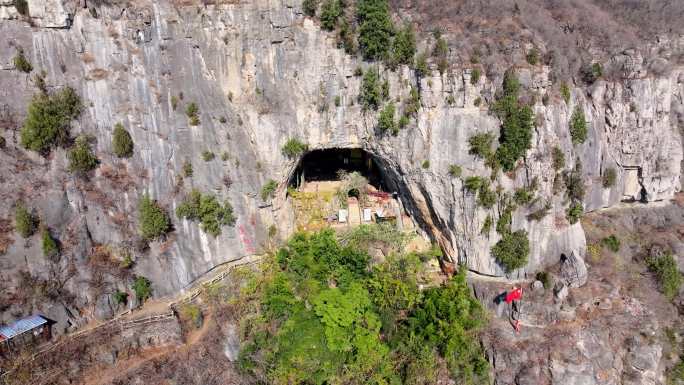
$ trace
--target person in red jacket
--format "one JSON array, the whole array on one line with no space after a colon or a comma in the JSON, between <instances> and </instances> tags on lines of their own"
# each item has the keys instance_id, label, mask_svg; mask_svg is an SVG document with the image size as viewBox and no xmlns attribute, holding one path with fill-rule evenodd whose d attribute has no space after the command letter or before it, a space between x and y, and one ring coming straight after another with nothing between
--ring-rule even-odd
<instances>
[{"instance_id":1,"label":"person in red jacket","mask_svg":"<svg viewBox=\"0 0 684 385\"><path fill-rule=\"evenodd\" d=\"M519 309L518 306L517 301L520 301L522 298L522 288L517 288L519 287L514 286L512 290L506 294L505 302L512 305L511 314L511 321L516 333L520 333Z\"/></svg>"}]
</instances>

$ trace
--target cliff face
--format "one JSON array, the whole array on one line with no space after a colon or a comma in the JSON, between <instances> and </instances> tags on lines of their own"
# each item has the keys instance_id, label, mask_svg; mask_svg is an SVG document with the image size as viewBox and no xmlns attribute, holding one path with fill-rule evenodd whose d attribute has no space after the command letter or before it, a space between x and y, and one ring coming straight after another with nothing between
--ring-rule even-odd
<instances>
[{"instance_id":1,"label":"cliff face","mask_svg":"<svg viewBox=\"0 0 684 385\"><path fill-rule=\"evenodd\" d=\"M92 289L97 277L89 258L93 247L105 245L113 250L135 249L138 199L146 192L172 212L192 187L229 199L239 219L215 238L202 232L196 223L174 219L175 231L163 242L152 242L148 252L135 252L135 273L151 278L155 296L173 294L216 265L258 252L272 223L279 227L281 237L291 230L289 204L285 197L285 184L296 163L282 156L280 149L288 138L297 137L313 148L360 147L375 155L406 206L427 233L441 244L449 258L479 273L498 276L506 275L490 255L490 247L499 240L498 233L480 234L488 212L476 205L474 195L464 191L461 179L448 177L448 165L461 164L464 176L491 174L482 161L468 153L468 137L485 130L497 134L500 122L487 111L500 80L483 78L471 85L469 69L455 68L440 76L437 70L419 80L407 67L381 73L389 81L391 98L407 99L412 85L421 90L421 106L417 118L395 137L375 134L376 113L365 113L356 101L362 79L353 74L358 66L368 66L337 48L334 35L322 32L311 19L303 17L299 0L254 1L216 6L175 6L172 1L137 2L130 6L80 7L80 2L29 1L34 28L22 21L8 2L0 2L0 34L11 37L0 48L0 89L8 146L2 151L0 218L11 219L15 201L21 199L34 209L63 245L64 255L58 263L45 262L37 235L25 242L17 234L1 259L7 291L16 291L18 271L23 270L42 277L56 277L75 298L74 305L48 305L34 299L33 306L61 321L80 322L92 316L107 317L115 308L109 295L117 288L124 290L127 283L105 275L105 289ZM683 67L662 76L647 75L641 66L645 60L635 51L616 56L613 64L623 69L624 78L613 81L600 80L590 88L574 87L569 104L551 93L548 67L522 66L516 69L523 84L538 95L534 109L537 119L532 148L515 175L498 174L498 182L508 192L539 179L538 204L514 211L513 229L526 229L530 236L531 253L529 265L508 275L521 278L558 261L561 254L583 253L587 243L581 225L566 222L567 198L553 192L552 147L562 148L568 170L580 159L586 188L585 211L616 205L623 199L664 200L681 188L682 141L678 126L684 106ZM23 48L37 73L44 70L48 90L72 85L85 102L84 112L72 126L72 135L85 132L96 138L95 151L101 163L89 181L68 174L65 150L57 148L47 159L19 148L17 128L21 126L31 95L36 92L33 78L12 68L17 46ZM120 121L130 131L135 145L134 157L121 161L112 154L112 129ZM571 113L578 104L584 109L588 123L588 140L573 147L568 128ZM280 188L272 204L262 203L258 192L268 179L278 180ZM190 126L183 110L193 101L200 107L200 126ZM681 49L684 41L661 41L651 50L667 54ZM601 177L609 167L617 170L616 186L603 189ZM546 202L551 204L550 214L536 222L526 217ZM193 177L181 178L185 161L193 163ZM205 149L218 155L213 161L201 160ZM546 106L541 99L546 93L551 95ZM5 315L20 308L8 306ZM429 169L420 167L428 159Z\"/></svg>"}]
</instances>

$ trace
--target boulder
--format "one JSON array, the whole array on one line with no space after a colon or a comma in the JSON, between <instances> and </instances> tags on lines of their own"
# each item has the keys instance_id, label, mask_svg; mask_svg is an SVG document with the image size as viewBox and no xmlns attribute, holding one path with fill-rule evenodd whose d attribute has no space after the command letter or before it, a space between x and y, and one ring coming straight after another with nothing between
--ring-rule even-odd
<instances>
[{"instance_id":1,"label":"boulder","mask_svg":"<svg viewBox=\"0 0 684 385\"><path fill-rule=\"evenodd\" d=\"M576 250L573 250L569 256L563 256L561 259L561 278L564 283L571 288L577 288L586 284L588 277L588 273L586 265L583 259Z\"/></svg>"}]
</instances>

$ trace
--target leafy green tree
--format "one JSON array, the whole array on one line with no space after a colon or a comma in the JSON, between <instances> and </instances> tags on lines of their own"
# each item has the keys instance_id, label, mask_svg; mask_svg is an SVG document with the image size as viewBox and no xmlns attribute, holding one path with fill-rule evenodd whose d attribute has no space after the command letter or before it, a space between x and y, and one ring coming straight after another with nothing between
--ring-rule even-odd
<instances>
[{"instance_id":1,"label":"leafy green tree","mask_svg":"<svg viewBox=\"0 0 684 385\"><path fill-rule=\"evenodd\" d=\"M48 258L53 258L59 254L59 247L55 239L51 235L48 229L44 229L42 233L42 247L43 255Z\"/></svg>"},{"instance_id":2,"label":"leafy green tree","mask_svg":"<svg viewBox=\"0 0 684 385\"><path fill-rule=\"evenodd\" d=\"M281 149L282 154L287 157L292 159L298 157L308 150L308 145L296 138L290 138L283 146Z\"/></svg>"},{"instance_id":3,"label":"leafy green tree","mask_svg":"<svg viewBox=\"0 0 684 385\"><path fill-rule=\"evenodd\" d=\"M49 152L52 147L58 144L63 144L69 139L69 126L71 121L79 116L82 107L80 98L72 88L67 87L49 96L41 93L34 96L28 108L28 114L20 133L20 142L24 148L45 154Z\"/></svg>"},{"instance_id":4,"label":"leafy green tree","mask_svg":"<svg viewBox=\"0 0 684 385\"><path fill-rule=\"evenodd\" d=\"M320 19L322 28L329 31L334 30L337 24L338 18L342 15L343 5L342 0L325 0L321 8Z\"/></svg>"},{"instance_id":5,"label":"leafy green tree","mask_svg":"<svg viewBox=\"0 0 684 385\"><path fill-rule=\"evenodd\" d=\"M569 207L566 212L567 216L567 218L570 224L574 224L578 222L581 218L583 215L583 207L582 203L578 202L573 202Z\"/></svg>"},{"instance_id":6,"label":"leafy green tree","mask_svg":"<svg viewBox=\"0 0 684 385\"><path fill-rule=\"evenodd\" d=\"M144 303L147 299L151 297L152 291L151 282L146 277L142 276L136 276L132 285L132 289L134 292L138 301L140 304Z\"/></svg>"},{"instance_id":7,"label":"leafy green tree","mask_svg":"<svg viewBox=\"0 0 684 385\"><path fill-rule=\"evenodd\" d=\"M210 194L203 194L197 190L192 190L188 197L177 207L176 214L179 218L183 218L192 221L200 221L202 229L215 237L220 235L222 226L233 226L236 221L232 206L226 201L222 206L215 196Z\"/></svg>"},{"instance_id":8,"label":"leafy green tree","mask_svg":"<svg viewBox=\"0 0 684 385\"><path fill-rule=\"evenodd\" d=\"M500 144L496 151L496 159L505 171L512 171L515 167L517 160L524 156L526 151L530 148L531 144L534 115L531 108L525 105L521 106L518 100L519 87L519 83L513 72L509 71L504 75L503 93L502 97L496 102L493 108L498 117L502 120L501 131L499 140Z\"/></svg>"},{"instance_id":9,"label":"leafy green tree","mask_svg":"<svg viewBox=\"0 0 684 385\"><path fill-rule=\"evenodd\" d=\"M524 230L518 230L511 233L505 233L502 238L493 246L491 251L497 262L508 272L510 272L526 265L528 260L530 250L528 236L527 232Z\"/></svg>"},{"instance_id":10,"label":"leafy green tree","mask_svg":"<svg viewBox=\"0 0 684 385\"><path fill-rule=\"evenodd\" d=\"M389 5L387 0L358 0L356 4L357 14L357 18L359 25L359 34L358 38L359 46L365 60L381 60L386 58L391 44L391 40L394 33L394 29L389 10Z\"/></svg>"},{"instance_id":11,"label":"leafy green tree","mask_svg":"<svg viewBox=\"0 0 684 385\"><path fill-rule=\"evenodd\" d=\"M21 203L17 203L15 210L15 228L20 235L24 238L28 238L33 235L36 229L37 225L37 218Z\"/></svg>"},{"instance_id":12,"label":"leafy green tree","mask_svg":"<svg viewBox=\"0 0 684 385\"><path fill-rule=\"evenodd\" d=\"M393 64L408 65L412 64L416 51L416 42L414 30L410 24L406 24L401 30L399 30L394 39L393 44Z\"/></svg>"},{"instance_id":13,"label":"leafy green tree","mask_svg":"<svg viewBox=\"0 0 684 385\"><path fill-rule=\"evenodd\" d=\"M427 55L425 53L421 53L416 57L415 64L415 72L418 77L422 78L428 75L430 71L428 65L427 59Z\"/></svg>"},{"instance_id":14,"label":"leafy green tree","mask_svg":"<svg viewBox=\"0 0 684 385\"><path fill-rule=\"evenodd\" d=\"M398 135L399 129L394 119L395 113L395 107L393 103L388 103L383 109L380 113L378 121L378 129L382 132L389 132L393 135Z\"/></svg>"},{"instance_id":15,"label":"leafy green tree","mask_svg":"<svg viewBox=\"0 0 684 385\"><path fill-rule=\"evenodd\" d=\"M134 144L131 136L129 132L125 129L121 123L117 123L114 128L112 141L113 145L113 151L116 156L120 158L130 158L133 154Z\"/></svg>"},{"instance_id":16,"label":"leafy green tree","mask_svg":"<svg viewBox=\"0 0 684 385\"><path fill-rule=\"evenodd\" d=\"M171 227L170 220L166 212L154 201L147 195L143 195L138 206L140 226L139 230L142 237L147 240L153 240L158 238L170 231Z\"/></svg>"},{"instance_id":17,"label":"leafy green tree","mask_svg":"<svg viewBox=\"0 0 684 385\"><path fill-rule=\"evenodd\" d=\"M368 69L364 74L359 97L359 100L364 110L377 110L382 102L382 93L378 69L373 67Z\"/></svg>"},{"instance_id":18,"label":"leafy green tree","mask_svg":"<svg viewBox=\"0 0 684 385\"><path fill-rule=\"evenodd\" d=\"M318 0L304 0L302 4L304 13L308 16L312 17L315 16L318 4Z\"/></svg>"},{"instance_id":19,"label":"leafy green tree","mask_svg":"<svg viewBox=\"0 0 684 385\"><path fill-rule=\"evenodd\" d=\"M477 176L466 177L464 184L465 189L471 192L474 192L478 191L481 187L483 185L484 181L481 177Z\"/></svg>"},{"instance_id":20,"label":"leafy green tree","mask_svg":"<svg viewBox=\"0 0 684 385\"><path fill-rule=\"evenodd\" d=\"M579 144L584 143L587 138L587 126L583 109L578 104L574 110L571 116L570 127L570 133L572 140L573 144Z\"/></svg>"},{"instance_id":21,"label":"leafy green tree","mask_svg":"<svg viewBox=\"0 0 684 385\"><path fill-rule=\"evenodd\" d=\"M493 134L487 132L473 135L468 139L469 145L469 153L480 157L484 159L489 158L492 153L492 145L494 138Z\"/></svg>"},{"instance_id":22,"label":"leafy green tree","mask_svg":"<svg viewBox=\"0 0 684 385\"><path fill-rule=\"evenodd\" d=\"M67 156L69 163L68 169L71 172L82 174L86 173L96 168L98 164L98 160L91 150L87 136L81 135L76 138L74 146L68 151Z\"/></svg>"},{"instance_id":23,"label":"leafy green tree","mask_svg":"<svg viewBox=\"0 0 684 385\"><path fill-rule=\"evenodd\" d=\"M454 164L453 164L449 166L449 175L452 177L460 177L462 174L462 170L461 166Z\"/></svg>"}]
</instances>

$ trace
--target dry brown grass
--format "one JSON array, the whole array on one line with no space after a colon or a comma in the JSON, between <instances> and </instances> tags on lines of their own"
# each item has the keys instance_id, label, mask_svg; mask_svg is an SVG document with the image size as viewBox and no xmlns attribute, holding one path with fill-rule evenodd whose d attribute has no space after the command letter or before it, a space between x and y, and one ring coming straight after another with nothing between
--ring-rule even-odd
<instances>
[{"instance_id":1,"label":"dry brown grass","mask_svg":"<svg viewBox=\"0 0 684 385\"><path fill-rule=\"evenodd\" d=\"M86 52L81 55L81 57L82 61L87 64L89 64L95 62L95 56L92 54L88 52Z\"/></svg>"},{"instance_id":2,"label":"dry brown grass","mask_svg":"<svg viewBox=\"0 0 684 385\"><path fill-rule=\"evenodd\" d=\"M13 227L11 221L12 220L0 218L0 255L5 254L10 245L14 243L14 239L12 237Z\"/></svg>"}]
</instances>

